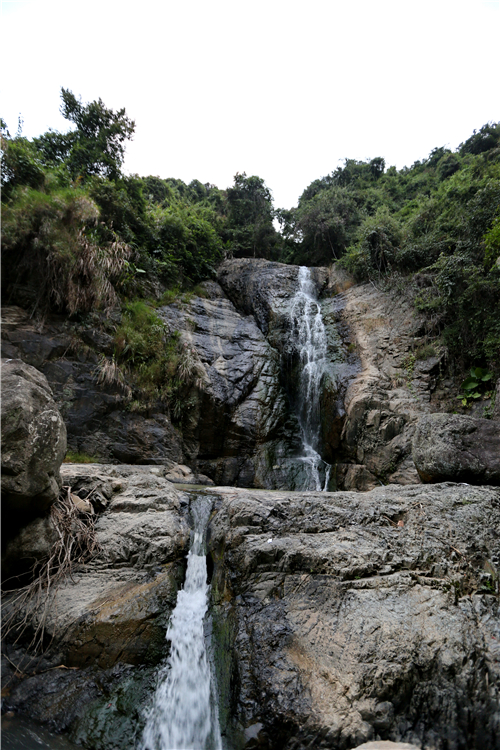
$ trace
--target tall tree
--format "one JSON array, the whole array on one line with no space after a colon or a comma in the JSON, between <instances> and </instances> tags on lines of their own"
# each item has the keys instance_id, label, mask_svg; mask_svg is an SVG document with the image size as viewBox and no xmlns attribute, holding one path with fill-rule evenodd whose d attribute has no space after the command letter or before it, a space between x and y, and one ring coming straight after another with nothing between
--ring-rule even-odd
<instances>
[{"instance_id":1,"label":"tall tree","mask_svg":"<svg viewBox=\"0 0 500 750\"><path fill-rule=\"evenodd\" d=\"M226 195L227 203L227 222L229 239L234 256L251 257L269 257L273 255L273 249L280 239L273 225L274 214L272 204L272 194L262 178L255 176L248 177L245 172L235 174L233 187L227 189Z\"/></svg>"},{"instance_id":2,"label":"tall tree","mask_svg":"<svg viewBox=\"0 0 500 750\"><path fill-rule=\"evenodd\" d=\"M125 153L125 142L132 138L135 128L135 122L128 117L124 108L116 112L106 107L101 99L85 104L68 89L61 88L61 112L64 117L75 125L76 129L66 134L62 134L51 130L33 141L48 163L66 162L73 178L97 175L114 180L119 177Z\"/></svg>"}]
</instances>

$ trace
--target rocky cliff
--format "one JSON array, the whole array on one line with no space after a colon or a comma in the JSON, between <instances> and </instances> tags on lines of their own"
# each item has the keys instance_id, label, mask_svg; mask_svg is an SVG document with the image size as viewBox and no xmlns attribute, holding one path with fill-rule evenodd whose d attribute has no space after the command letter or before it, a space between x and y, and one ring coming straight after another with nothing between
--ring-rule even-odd
<instances>
[{"instance_id":1,"label":"rocky cliff","mask_svg":"<svg viewBox=\"0 0 500 750\"><path fill-rule=\"evenodd\" d=\"M20 308L3 309L3 353L37 367L47 378L67 427L69 448L110 462L155 463L171 467L175 463L184 463L219 484L293 489L303 487L301 462L296 460L301 445L296 413L298 366L291 335L290 301L297 289L298 268L259 259L240 259L223 262L216 282L204 282L203 295L157 309L170 331L178 331L182 343L188 348L200 374L183 418L174 428L165 405L158 402L143 410L132 410L120 385L99 382L99 355L113 356L112 320L100 324L97 315L73 324L61 318L49 318L37 328ZM384 483L410 483L420 481L411 457L411 442L418 417L432 412L452 409L453 383L446 374L444 355L426 345L423 323L408 304L371 284L353 286L349 278L334 270L312 269L328 338L328 365L323 376L321 402L321 456L333 468L329 487L365 490Z\"/></svg>"}]
</instances>

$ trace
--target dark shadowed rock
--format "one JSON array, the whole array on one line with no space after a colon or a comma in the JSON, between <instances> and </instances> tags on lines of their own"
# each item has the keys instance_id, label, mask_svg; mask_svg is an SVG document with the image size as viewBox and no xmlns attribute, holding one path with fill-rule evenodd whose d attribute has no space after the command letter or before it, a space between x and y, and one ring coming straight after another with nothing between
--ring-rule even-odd
<instances>
[{"instance_id":1,"label":"dark shadowed rock","mask_svg":"<svg viewBox=\"0 0 500 750\"><path fill-rule=\"evenodd\" d=\"M376 741L374 742L362 743L364 744L359 746L354 750L420 750L420 746L415 745L406 743L396 743L389 741Z\"/></svg>"},{"instance_id":2,"label":"dark shadowed rock","mask_svg":"<svg viewBox=\"0 0 500 750\"><path fill-rule=\"evenodd\" d=\"M443 481L468 482L474 484L500 484L500 425L497 421L475 418L463 415L441 414L433 414L421 418L417 424L412 445L412 455L420 477L425 482L438 482Z\"/></svg>"},{"instance_id":3,"label":"dark shadowed rock","mask_svg":"<svg viewBox=\"0 0 500 750\"><path fill-rule=\"evenodd\" d=\"M1 367L2 387L2 498L5 513L25 514L25 521L45 511L57 497L61 484L59 470L66 451L66 429L45 376L35 369L19 360L3 359Z\"/></svg>"}]
</instances>

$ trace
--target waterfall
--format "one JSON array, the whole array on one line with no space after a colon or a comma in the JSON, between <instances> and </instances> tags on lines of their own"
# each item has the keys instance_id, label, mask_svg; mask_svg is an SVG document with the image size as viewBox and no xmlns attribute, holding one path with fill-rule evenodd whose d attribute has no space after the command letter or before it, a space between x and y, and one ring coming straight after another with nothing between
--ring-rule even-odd
<instances>
[{"instance_id":1,"label":"waterfall","mask_svg":"<svg viewBox=\"0 0 500 750\"><path fill-rule=\"evenodd\" d=\"M327 343L326 332L310 271L307 267L300 267L298 277L299 287L291 303L291 317L295 348L298 352L300 361L299 391L297 400L299 424L301 429L303 454L301 458L305 465L307 477L305 489L327 490L331 467L322 460L318 451L320 428L320 387L326 365ZM323 482L320 474L324 474Z\"/></svg>"},{"instance_id":2,"label":"waterfall","mask_svg":"<svg viewBox=\"0 0 500 750\"><path fill-rule=\"evenodd\" d=\"M200 495L191 504L191 511L194 521L194 536L189 554L184 588L179 591L176 606L172 614L166 636L171 642L171 651L167 662L159 674L157 688L143 734L141 750L222 750L214 685L209 657L207 653L204 623L208 602L207 570L205 552L205 535L212 504L210 498Z\"/></svg>"}]
</instances>

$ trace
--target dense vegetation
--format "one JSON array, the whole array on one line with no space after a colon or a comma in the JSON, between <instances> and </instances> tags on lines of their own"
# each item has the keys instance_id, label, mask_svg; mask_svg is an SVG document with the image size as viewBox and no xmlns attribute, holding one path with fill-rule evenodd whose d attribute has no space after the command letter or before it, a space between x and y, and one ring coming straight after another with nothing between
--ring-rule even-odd
<instances>
[{"instance_id":1,"label":"dense vegetation","mask_svg":"<svg viewBox=\"0 0 500 750\"><path fill-rule=\"evenodd\" d=\"M194 180L188 185L176 178L125 176L121 171L126 141L133 136L135 125L124 110L110 111L101 100L85 104L63 88L61 111L74 128L65 134L50 131L30 141L20 131L12 138L2 122L2 212L4 300L21 303L42 314L50 310L75 314L129 304L136 298L158 298L167 290L184 290L213 275L222 258L248 256L311 265L339 263L359 280L380 280L411 292L416 306L426 315L432 335L439 338L462 366L498 366L500 349L500 123L485 125L456 149L435 148L426 159L398 171L379 157L365 162L348 159L329 175L310 183L293 209L273 209L271 192L260 177L236 174L233 186L225 190ZM154 365L144 354L141 369L167 367L167 363ZM132 314L130 306L124 311L124 327ZM118 346L117 361L125 356Z\"/></svg>"},{"instance_id":2,"label":"dense vegetation","mask_svg":"<svg viewBox=\"0 0 500 750\"><path fill-rule=\"evenodd\" d=\"M392 167L385 171L384 159L378 158L365 162L349 160L327 177L314 181L303 193L296 208L284 214L285 230L295 243L288 257L292 262L324 264L337 260L359 280L381 280L401 286L401 276L407 293L412 293L417 308L425 314L429 322L429 330L440 337L452 355L463 364L477 362L499 364L500 357L500 123L484 125L454 152L444 148L435 148L427 158L399 171Z\"/></svg>"}]
</instances>

